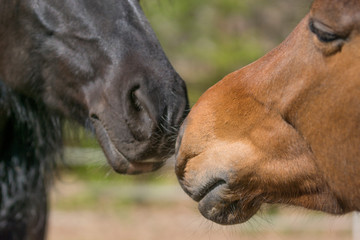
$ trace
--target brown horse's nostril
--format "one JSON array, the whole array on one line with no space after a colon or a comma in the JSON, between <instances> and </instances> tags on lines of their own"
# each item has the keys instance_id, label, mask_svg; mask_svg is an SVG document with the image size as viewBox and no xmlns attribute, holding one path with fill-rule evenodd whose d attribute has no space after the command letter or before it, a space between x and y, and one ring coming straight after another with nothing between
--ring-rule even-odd
<instances>
[{"instance_id":1,"label":"brown horse's nostril","mask_svg":"<svg viewBox=\"0 0 360 240\"><path fill-rule=\"evenodd\" d=\"M93 120L99 121L100 120L98 116L94 113L92 113L91 115L90 113L90 118Z\"/></svg>"}]
</instances>

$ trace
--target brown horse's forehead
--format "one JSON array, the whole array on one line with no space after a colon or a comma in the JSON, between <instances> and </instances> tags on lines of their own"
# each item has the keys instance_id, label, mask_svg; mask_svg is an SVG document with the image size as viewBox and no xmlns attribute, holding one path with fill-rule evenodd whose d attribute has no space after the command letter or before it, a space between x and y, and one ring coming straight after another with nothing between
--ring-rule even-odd
<instances>
[{"instance_id":1,"label":"brown horse's forehead","mask_svg":"<svg viewBox=\"0 0 360 240\"><path fill-rule=\"evenodd\" d=\"M347 27L356 25L360 25L360 1L356 0L315 0L312 5L311 10L311 15L331 27L336 28Z\"/></svg>"}]
</instances>

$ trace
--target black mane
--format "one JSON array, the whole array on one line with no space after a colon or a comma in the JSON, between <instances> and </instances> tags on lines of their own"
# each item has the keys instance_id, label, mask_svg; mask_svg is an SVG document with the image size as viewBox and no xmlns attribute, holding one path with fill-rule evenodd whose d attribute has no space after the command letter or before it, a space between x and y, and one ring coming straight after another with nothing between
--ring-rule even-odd
<instances>
[{"instance_id":1,"label":"black mane","mask_svg":"<svg viewBox=\"0 0 360 240\"><path fill-rule=\"evenodd\" d=\"M35 239L42 238L43 232L38 229L44 229L47 213L46 194L53 178L56 158L61 154L62 139L61 128L61 118L51 114L41 102L37 102L24 96L18 94L8 88L0 80L0 113L8 117L2 119L1 126L1 133L3 141L0 146L0 177L1 181L0 186L1 195L0 208L0 239L9 239L9 236L15 237L13 233L18 233L18 237L25 235ZM31 227L27 224L32 223Z\"/></svg>"}]
</instances>

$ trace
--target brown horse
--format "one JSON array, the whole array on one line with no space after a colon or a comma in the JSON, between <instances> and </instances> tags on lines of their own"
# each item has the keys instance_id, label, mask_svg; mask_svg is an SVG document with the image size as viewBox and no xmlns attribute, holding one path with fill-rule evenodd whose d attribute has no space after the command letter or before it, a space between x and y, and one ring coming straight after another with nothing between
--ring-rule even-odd
<instances>
[{"instance_id":1,"label":"brown horse","mask_svg":"<svg viewBox=\"0 0 360 240\"><path fill-rule=\"evenodd\" d=\"M199 210L206 218L221 224L234 224L247 221L255 214L263 203L277 203L301 206L306 208L334 214L341 214L360 210L360 34L360 1L354 0L333 1L329 0L315 0L309 13L282 44L262 58L250 65L227 76L204 94L193 108L182 128L178 141L177 163L176 170L181 186L194 200L199 202Z\"/></svg>"}]
</instances>

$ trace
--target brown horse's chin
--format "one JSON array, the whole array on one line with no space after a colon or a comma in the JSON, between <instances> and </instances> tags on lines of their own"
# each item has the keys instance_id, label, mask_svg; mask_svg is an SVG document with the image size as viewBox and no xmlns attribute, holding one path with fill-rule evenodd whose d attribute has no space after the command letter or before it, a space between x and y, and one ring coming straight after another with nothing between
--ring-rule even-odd
<instances>
[{"instance_id":1,"label":"brown horse's chin","mask_svg":"<svg viewBox=\"0 0 360 240\"><path fill-rule=\"evenodd\" d=\"M241 199L236 199L228 196L227 192L228 188L226 184L222 184L213 189L204 196L199 202L198 208L202 215L206 218L216 223L224 225L230 225L242 223L248 221L259 209L261 205L257 206L253 202L250 207L246 207L243 202ZM241 209L241 211L238 210Z\"/></svg>"},{"instance_id":2,"label":"brown horse's chin","mask_svg":"<svg viewBox=\"0 0 360 240\"><path fill-rule=\"evenodd\" d=\"M123 174L135 175L154 171L162 167L165 161L164 160L151 158L152 159L144 159L140 161L132 161L125 156L113 143L106 130L99 120L93 123L95 129L97 138L104 152L108 162L113 169L118 173Z\"/></svg>"}]
</instances>

